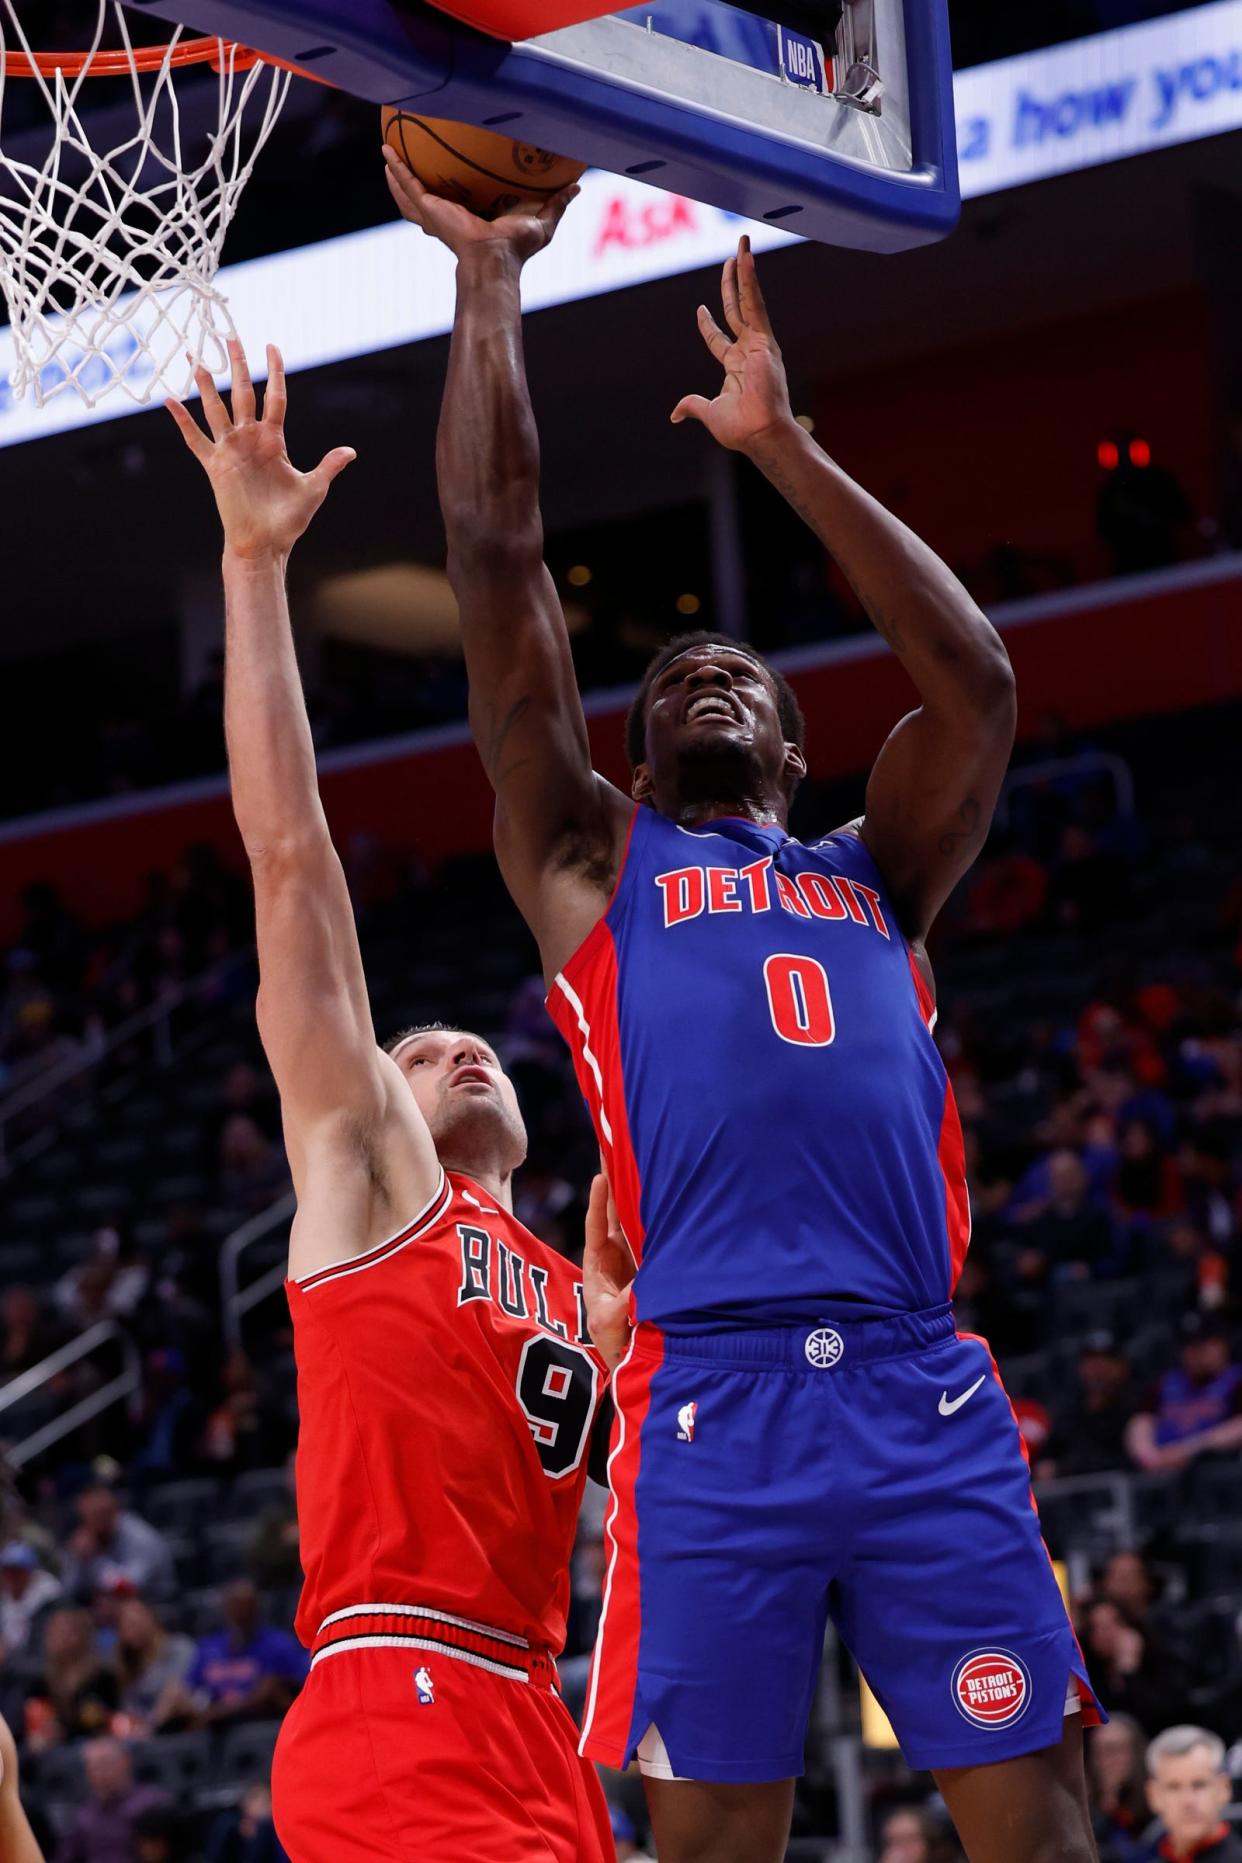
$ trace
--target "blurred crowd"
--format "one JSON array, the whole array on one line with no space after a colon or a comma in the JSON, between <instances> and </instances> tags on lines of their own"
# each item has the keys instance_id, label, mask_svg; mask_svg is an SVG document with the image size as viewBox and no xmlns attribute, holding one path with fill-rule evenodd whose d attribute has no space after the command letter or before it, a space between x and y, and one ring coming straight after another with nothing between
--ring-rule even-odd
<instances>
[{"instance_id":1,"label":"blurred crowd","mask_svg":"<svg viewBox=\"0 0 1242 1863\"><path fill-rule=\"evenodd\" d=\"M1093 1798L1105 1862L1237 1856L1217 1835L1242 1763L1242 1542L1235 1531L1242 1497L1242 995L1242 885L1236 877L1236 822L1212 775L1237 726L1234 713L1186 720L1177 752L1168 723L1108 744L1073 742L1049 719L1030 781L1019 771L985 858L945 912L936 957L943 1008L938 1034L962 1112L976 1222L959 1298L959 1324L988 1337L1002 1362L1041 1490L1053 1553L1067 1540L1075 1619L1095 1684L1114 1721L1090 1746ZM244 1347L226 1331L218 1273L220 1238L288 1188L276 1104L252 1034L247 888L201 848L149 891L132 925L105 934L86 928L48 887L30 889L20 942L4 959L0 1054L9 1093L75 1044L86 1079L90 1048L135 1009L235 959L241 971L198 1011L209 1046L155 1082L124 1169L103 1170L121 1142L115 1120L81 1136L69 1181L51 1179L61 1147L14 1171L0 1216L13 1236L44 1235L0 1299L0 1374L18 1375L100 1316L115 1320L136 1349L142 1380L131 1401L83 1423L12 1482L0 1508L0 1708L16 1732L50 1855L66 1858L278 1858L266 1794L269 1747L307 1662L289 1631L300 1571L290 1461L297 1426L287 1320L277 1298L248 1319ZM426 964L429 1010L450 976L497 982L493 996L452 998L497 1037L525 1107L533 1146L517 1187L517 1216L569 1255L577 1253L594 1150L569 1069L490 862L465 862L433 886L420 874L361 920L376 1006L410 1000L410 953ZM873 1775L875 1854L886 1863L943 1863L958 1851L928 1784L882 1768ZM603 1497L593 1489L580 1526L563 1683L580 1700L601 1591ZM1084 1544L1081 1505L1066 1481L1130 1485L1134 1511ZM797 1829L809 1838L833 1818L830 1770L821 1753L799 1798ZM1141 803L1168 790L1165 764L1198 743L1200 792L1155 812ZM643 1857L642 1794L615 1780L618 1855ZM105 1356L54 1381L53 1404L78 1403L115 1370ZM158 1147L189 1147L165 1198L144 1202ZM115 1113L141 1112L149 1058L140 1055ZM462 951L463 924L486 927L487 963ZM809 790L807 823L835 802ZM62 1211L72 1206L81 1231L70 1249Z\"/></svg>"}]
</instances>

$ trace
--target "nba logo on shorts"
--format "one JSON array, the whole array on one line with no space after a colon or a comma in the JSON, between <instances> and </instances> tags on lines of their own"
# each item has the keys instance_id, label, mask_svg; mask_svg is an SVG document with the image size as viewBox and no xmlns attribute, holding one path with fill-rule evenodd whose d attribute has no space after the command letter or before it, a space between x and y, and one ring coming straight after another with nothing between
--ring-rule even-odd
<instances>
[{"instance_id":1,"label":"nba logo on shorts","mask_svg":"<svg viewBox=\"0 0 1242 1863\"><path fill-rule=\"evenodd\" d=\"M693 1442L698 1405L693 1401L682 1405L678 1413L678 1441Z\"/></svg>"},{"instance_id":2,"label":"nba logo on shorts","mask_svg":"<svg viewBox=\"0 0 1242 1863\"><path fill-rule=\"evenodd\" d=\"M433 1680L427 1667L422 1665L415 1673L414 1680L420 1705L434 1705L435 1701L434 1686Z\"/></svg>"},{"instance_id":3,"label":"nba logo on shorts","mask_svg":"<svg viewBox=\"0 0 1242 1863\"><path fill-rule=\"evenodd\" d=\"M1001 1650L978 1650L961 1660L953 1675L952 1688L954 1702L963 1717L982 1728L1002 1728L1018 1720L1029 1705L1031 1690L1030 1677L1025 1665L1011 1653Z\"/></svg>"}]
</instances>

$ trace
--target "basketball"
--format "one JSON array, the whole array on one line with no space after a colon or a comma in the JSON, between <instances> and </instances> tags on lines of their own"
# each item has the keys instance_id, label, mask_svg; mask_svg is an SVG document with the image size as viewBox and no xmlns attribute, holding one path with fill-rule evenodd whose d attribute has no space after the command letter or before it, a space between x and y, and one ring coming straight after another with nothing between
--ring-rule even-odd
<instances>
[{"instance_id":1,"label":"basketball","mask_svg":"<svg viewBox=\"0 0 1242 1863\"><path fill-rule=\"evenodd\" d=\"M538 206L582 175L586 164L463 122L423 117L390 106L382 111L384 140L395 148L417 178L434 194L459 202L484 219L495 219L519 206Z\"/></svg>"}]
</instances>

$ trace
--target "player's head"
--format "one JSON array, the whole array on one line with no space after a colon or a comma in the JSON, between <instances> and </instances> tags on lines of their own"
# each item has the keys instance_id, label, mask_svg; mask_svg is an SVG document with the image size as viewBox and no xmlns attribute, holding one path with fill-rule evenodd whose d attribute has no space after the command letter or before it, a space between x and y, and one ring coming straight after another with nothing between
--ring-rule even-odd
<instances>
[{"instance_id":1,"label":"player's head","mask_svg":"<svg viewBox=\"0 0 1242 1863\"><path fill-rule=\"evenodd\" d=\"M1165 1824L1172 1851L1179 1855L1190 1855L1218 1830L1231 1796L1231 1782L1225 1766L1225 1744L1213 1733L1194 1725L1178 1725L1165 1730L1150 1743L1147 1752L1147 1791L1150 1807Z\"/></svg>"},{"instance_id":2,"label":"player's head","mask_svg":"<svg viewBox=\"0 0 1242 1863\"><path fill-rule=\"evenodd\" d=\"M672 639L648 665L627 719L627 753L632 768L635 799L676 820L686 807L702 803L721 804L724 813L732 802L760 803L784 818L806 767L804 753L805 725L798 703L787 681L748 646L716 633L695 632Z\"/></svg>"},{"instance_id":3,"label":"player's head","mask_svg":"<svg viewBox=\"0 0 1242 1863\"><path fill-rule=\"evenodd\" d=\"M436 1022L406 1029L383 1045L404 1074L430 1131L443 1165L477 1177L480 1172L497 1172L506 1178L523 1162L527 1151L527 1137L514 1088L491 1045L475 1034Z\"/></svg>"}]
</instances>

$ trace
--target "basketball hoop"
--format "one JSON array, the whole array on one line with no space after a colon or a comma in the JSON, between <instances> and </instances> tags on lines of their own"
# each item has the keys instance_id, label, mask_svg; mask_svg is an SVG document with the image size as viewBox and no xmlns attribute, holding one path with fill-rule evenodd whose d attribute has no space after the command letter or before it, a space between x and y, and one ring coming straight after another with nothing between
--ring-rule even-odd
<instances>
[{"instance_id":1,"label":"basketball hoop","mask_svg":"<svg viewBox=\"0 0 1242 1863\"><path fill-rule=\"evenodd\" d=\"M223 241L257 157L275 126L296 69L220 38L189 38L181 27L165 45L134 47L121 5L100 0L94 34L87 51L35 53L18 16L18 0L0 0L0 288L9 307L15 356L10 388L17 399L32 390L38 406L72 388L89 407L116 390L142 405L165 393L185 394L192 383L192 359L218 374L227 363L226 340L234 331L226 301L215 285ZM208 127L191 132L175 77L195 67L213 71L216 82ZM40 138L36 161L22 151L40 134L36 128L10 129L13 81L32 86L51 117L51 143ZM116 141L115 109L85 114L83 86L95 79L128 80L124 134ZM114 20L122 49L101 47L109 18Z\"/></svg>"}]
</instances>

